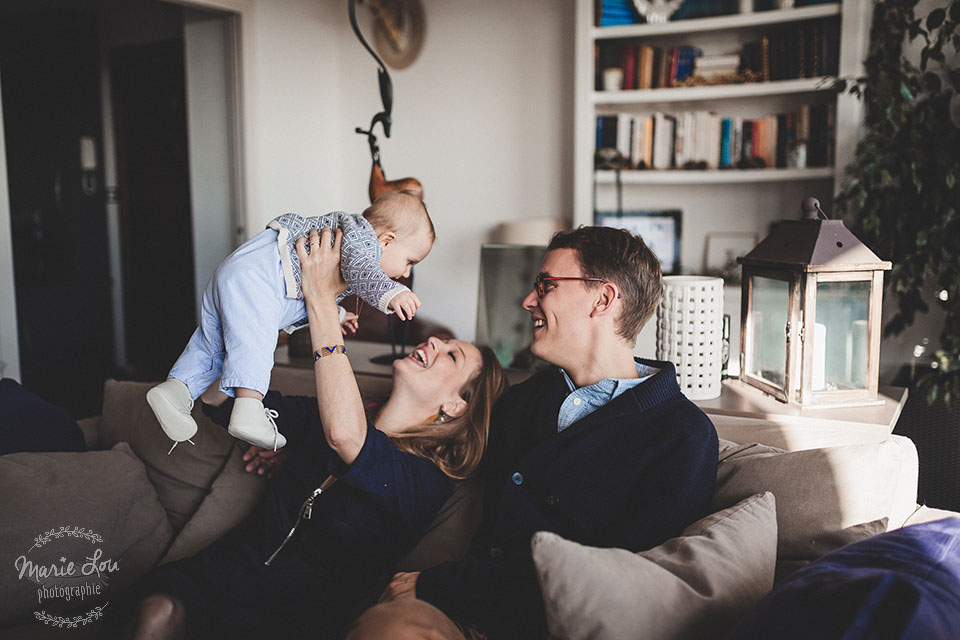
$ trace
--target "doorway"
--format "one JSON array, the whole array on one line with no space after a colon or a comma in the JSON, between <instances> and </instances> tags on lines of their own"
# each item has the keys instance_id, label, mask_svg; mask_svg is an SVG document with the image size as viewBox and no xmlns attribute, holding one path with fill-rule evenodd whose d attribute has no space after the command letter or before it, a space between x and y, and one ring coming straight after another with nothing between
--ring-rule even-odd
<instances>
[{"instance_id":1,"label":"doorway","mask_svg":"<svg viewBox=\"0 0 960 640\"><path fill-rule=\"evenodd\" d=\"M194 150L219 147L218 163L231 165L239 142L222 133L237 131L226 106L235 96L220 95L220 111L192 108L187 98L190 68L185 37L205 58L203 67L209 67L210 47L197 20L222 24L225 33L228 13L201 12L158 0L52 0L42 3L14 0L0 7L0 87L3 111L2 148L6 161L20 381L25 387L80 418L101 413L103 382L110 377L138 380L162 380L196 325L197 291L217 263L238 244L237 209L230 197L209 198L210 189L226 195L237 192L236 170L227 170L222 180L197 180L190 167L204 161ZM227 90L232 61L225 58L220 66ZM216 210L195 204L205 202L217 201Z\"/></svg>"}]
</instances>

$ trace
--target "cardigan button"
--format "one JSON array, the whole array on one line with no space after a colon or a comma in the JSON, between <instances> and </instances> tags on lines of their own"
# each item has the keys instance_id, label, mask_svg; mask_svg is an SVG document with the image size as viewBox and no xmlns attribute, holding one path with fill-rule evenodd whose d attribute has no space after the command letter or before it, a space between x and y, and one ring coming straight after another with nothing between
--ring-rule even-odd
<instances>
[{"instance_id":1,"label":"cardigan button","mask_svg":"<svg viewBox=\"0 0 960 640\"><path fill-rule=\"evenodd\" d=\"M524 480L523 475L519 472L514 472L511 477L512 482L516 485L522 485Z\"/></svg>"},{"instance_id":2,"label":"cardigan button","mask_svg":"<svg viewBox=\"0 0 960 640\"><path fill-rule=\"evenodd\" d=\"M559 498L556 496L552 495L547 498L547 504L550 506L556 506L559 502Z\"/></svg>"}]
</instances>

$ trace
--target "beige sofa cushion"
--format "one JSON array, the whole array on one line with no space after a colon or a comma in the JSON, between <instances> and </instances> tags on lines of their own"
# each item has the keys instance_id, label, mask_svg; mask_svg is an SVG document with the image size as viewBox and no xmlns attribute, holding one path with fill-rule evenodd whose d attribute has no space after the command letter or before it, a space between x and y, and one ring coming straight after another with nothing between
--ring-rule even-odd
<instances>
[{"instance_id":1,"label":"beige sofa cushion","mask_svg":"<svg viewBox=\"0 0 960 640\"><path fill-rule=\"evenodd\" d=\"M746 498L734 506L697 521L676 538L648 551L634 553L624 550L587 547L544 531L534 535L532 543L533 556L544 600L550 634L564 640L612 640L642 638L652 640L721 637L729 626L759 601L772 588L777 536L775 499L770 492Z\"/></svg>"},{"instance_id":2,"label":"beige sofa cushion","mask_svg":"<svg viewBox=\"0 0 960 640\"><path fill-rule=\"evenodd\" d=\"M33 611L83 613L115 597L119 590L133 583L155 565L172 538L173 532L143 465L126 443L120 443L111 450L79 453L20 453L0 457L0 514L4 515L0 535L0 624L33 620ZM102 573L108 578L108 589L99 597L93 594L69 602L58 594L38 604L38 589L62 588L93 581L48 578L39 585L31 581L28 573L21 579L15 567L28 561L36 566L62 565L75 562L75 573L82 573L82 567L99 549L101 562L109 559L116 563L116 570Z\"/></svg>"},{"instance_id":3,"label":"beige sofa cushion","mask_svg":"<svg viewBox=\"0 0 960 640\"><path fill-rule=\"evenodd\" d=\"M722 441L716 488L711 504L711 510L723 509L761 491L770 491L776 496L779 535L778 556L782 559L812 559L837 546L836 540L849 542L849 535L859 530L855 525L887 519L891 528L899 527L914 510L917 482L917 452L911 440L898 436L890 436L881 442L787 452L762 445L735 445Z\"/></svg>"},{"instance_id":4,"label":"beige sofa cushion","mask_svg":"<svg viewBox=\"0 0 960 640\"><path fill-rule=\"evenodd\" d=\"M98 446L108 448L121 441L128 442L133 451L142 461L175 530L179 531L199 507L233 451L235 440L221 427L213 423L202 414L199 401L194 408L193 415L198 424L198 432L193 439L195 446L182 442L167 456L172 441L165 435L145 399L146 392L156 383L122 382L110 380L105 383L104 405L98 432Z\"/></svg>"},{"instance_id":5,"label":"beige sofa cushion","mask_svg":"<svg viewBox=\"0 0 960 640\"><path fill-rule=\"evenodd\" d=\"M177 536L162 563L192 556L226 534L249 514L262 498L267 482L266 477L246 472L242 454L250 447L245 443L237 442L222 471L213 482L209 494L204 497L199 507Z\"/></svg>"}]
</instances>

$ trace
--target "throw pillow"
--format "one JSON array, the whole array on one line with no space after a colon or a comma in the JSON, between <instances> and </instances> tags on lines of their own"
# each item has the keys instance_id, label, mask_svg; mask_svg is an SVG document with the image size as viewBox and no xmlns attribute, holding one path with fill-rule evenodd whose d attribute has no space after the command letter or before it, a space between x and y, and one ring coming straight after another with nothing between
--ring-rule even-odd
<instances>
[{"instance_id":1,"label":"throw pillow","mask_svg":"<svg viewBox=\"0 0 960 640\"><path fill-rule=\"evenodd\" d=\"M651 640L718 637L767 593L773 585L777 533L774 495L766 493L746 498L734 506L699 520L677 537L649 551L634 553L620 549L603 549L584 546L548 532L538 532L532 539L533 556L544 600L550 634L564 640L615 640L642 637Z\"/></svg>"},{"instance_id":2,"label":"throw pillow","mask_svg":"<svg viewBox=\"0 0 960 640\"><path fill-rule=\"evenodd\" d=\"M199 401L194 405L193 416L198 425L198 431L193 440L195 445L185 442L178 444L171 453L170 448L173 443L164 433L145 399L146 392L156 383L123 382L110 380L105 383L104 402L99 431L99 446L109 447L120 441L127 441L134 452L145 464L150 481L154 486L175 531L181 530L203 501L233 451L235 441L225 429L215 424L202 414Z\"/></svg>"},{"instance_id":3,"label":"throw pillow","mask_svg":"<svg viewBox=\"0 0 960 640\"><path fill-rule=\"evenodd\" d=\"M4 519L0 537L0 624L19 620L36 622L33 613L42 611L49 615L84 614L116 597L119 591L136 581L158 562L173 535L170 525L142 464L125 442L110 450L79 453L19 453L0 457L0 512Z\"/></svg>"},{"instance_id":4,"label":"throw pillow","mask_svg":"<svg viewBox=\"0 0 960 640\"><path fill-rule=\"evenodd\" d=\"M162 563L192 556L222 537L243 520L259 502L266 488L266 478L255 473L246 473L243 455L249 446L244 443L237 443L223 469L212 484L209 494L204 497L199 507L176 537Z\"/></svg>"},{"instance_id":5,"label":"throw pillow","mask_svg":"<svg viewBox=\"0 0 960 640\"><path fill-rule=\"evenodd\" d=\"M83 451L85 447L84 436L76 422L65 409L44 400L36 394L27 390L15 380L3 377L0 381L0 406L3 410L0 414L0 456L17 452L57 451Z\"/></svg>"},{"instance_id":6,"label":"throw pillow","mask_svg":"<svg viewBox=\"0 0 960 640\"><path fill-rule=\"evenodd\" d=\"M855 540L858 530L869 536L877 527L849 528L886 518L892 526L899 526L915 508L917 451L910 441L896 435L881 442L788 452L761 445L740 445L724 449L720 460L715 491L711 504L712 511L726 508L749 496L762 491L771 491L777 498L778 558L792 560L812 560L837 547Z\"/></svg>"},{"instance_id":7,"label":"throw pillow","mask_svg":"<svg viewBox=\"0 0 960 640\"><path fill-rule=\"evenodd\" d=\"M950 518L899 529L844 547L799 570L770 593L740 624L732 637L747 639L776 638L780 639L843 638L850 640L889 638L926 640L960 638L960 518Z\"/></svg>"}]
</instances>

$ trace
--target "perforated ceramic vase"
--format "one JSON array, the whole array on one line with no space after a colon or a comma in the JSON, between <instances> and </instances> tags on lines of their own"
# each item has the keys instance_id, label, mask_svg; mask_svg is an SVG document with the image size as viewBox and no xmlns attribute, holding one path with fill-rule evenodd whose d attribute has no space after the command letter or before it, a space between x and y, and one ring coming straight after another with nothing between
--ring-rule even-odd
<instances>
[{"instance_id":1,"label":"perforated ceramic vase","mask_svg":"<svg viewBox=\"0 0 960 640\"><path fill-rule=\"evenodd\" d=\"M688 398L695 400L717 398L721 392L723 303L723 278L699 276L665 276L664 281L664 291L662 300L657 312L657 359L670 361L676 366L680 388Z\"/></svg>"}]
</instances>

